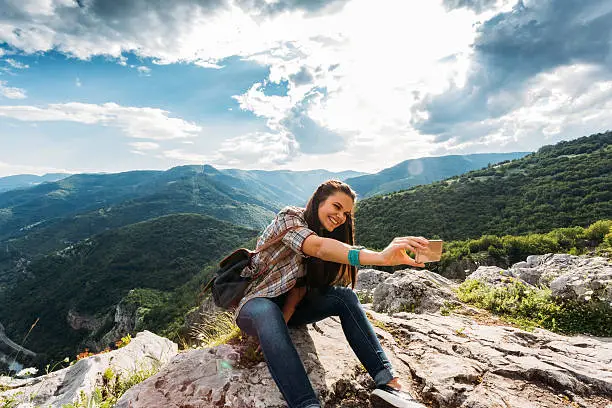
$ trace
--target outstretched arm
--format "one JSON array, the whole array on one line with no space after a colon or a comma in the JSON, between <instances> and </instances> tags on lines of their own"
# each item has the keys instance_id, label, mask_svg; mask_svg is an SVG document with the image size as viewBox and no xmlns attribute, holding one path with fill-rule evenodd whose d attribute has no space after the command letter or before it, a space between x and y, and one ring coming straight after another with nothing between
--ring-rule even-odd
<instances>
[{"instance_id":1,"label":"outstretched arm","mask_svg":"<svg viewBox=\"0 0 612 408\"><path fill-rule=\"evenodd\" d=\"M364 249L359 252L359 262L363 265L389 266L396 265L407 265L421 267L426 266L422 263L418 263L406 253L406 249L415 252L419 249L425 249L428 245L429 241L422 237L410 237L397 237L381 252ZM324 238L313 234L305 239L302 249L305 254L311 256L324 260L344 264L348 264L348 252L351 248L351 246L337 240L329 238Z\"/></svg>"}]
</instances>

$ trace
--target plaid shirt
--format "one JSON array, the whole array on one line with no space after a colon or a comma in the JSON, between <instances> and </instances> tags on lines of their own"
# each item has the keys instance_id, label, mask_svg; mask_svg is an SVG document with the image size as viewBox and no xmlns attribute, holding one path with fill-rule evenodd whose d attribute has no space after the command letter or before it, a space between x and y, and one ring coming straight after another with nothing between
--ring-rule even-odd
<instances>
[{"instance_id":1,"label":"plaid shirt","mask_svg":"<svg viewBox=\"0 0 612 408\"><path fill-rule=\"evenodd\" d=\"M280 242L255 255L252 260L251 265L245 268L241 275L247 277L254 277L253 281L245 291L245 296L240 302L235 312L236 318L241 308L248 300L258 297L274 298L288 291L295 286L297 278L305 276L305 268L302 261L308 256L303 253L302 246L306 238L315 232L309 229L304 217L304 209L296 207L284 207L266 228L258 240L257 249L270 239L272 239L291 227L297 227L286 234Z\"/></svg>"}]
</instances>

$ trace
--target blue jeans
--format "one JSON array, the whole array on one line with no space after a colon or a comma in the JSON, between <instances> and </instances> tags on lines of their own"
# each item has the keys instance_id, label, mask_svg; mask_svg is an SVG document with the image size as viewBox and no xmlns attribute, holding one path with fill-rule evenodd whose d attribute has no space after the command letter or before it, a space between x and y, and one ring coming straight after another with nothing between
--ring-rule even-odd
<instances>
[{"instance_id":1,"label":"blue jeans","mask_svg":"<svg viewBox=\"0 0 612 408\"><path fill-rule=\"evenodd\" d=\"M247 334L258 338L270 372L290 408L302 408L321 407L301 360L289 335L287 324L285 324L281 308L286 296L280 296L276 298L255 298L248 301L242 308L237 319L237 325ZM393 370L363 309L354 292L347 287L332 287L307 295L298 305L289 322L289 326L297 326L315 322L331 316L339 316L344 333L352 349L377 385L386 384L394 377Z\"/></svg>"}]
</instances>

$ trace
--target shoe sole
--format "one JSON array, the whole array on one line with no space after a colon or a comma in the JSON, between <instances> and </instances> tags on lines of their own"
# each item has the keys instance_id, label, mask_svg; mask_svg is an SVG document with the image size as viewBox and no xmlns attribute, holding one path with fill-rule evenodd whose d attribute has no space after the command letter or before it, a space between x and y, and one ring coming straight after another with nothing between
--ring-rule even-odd
<instances>
[{"instance_id":1,"label":"shoe sole","mask_svg":"<svg viewBox=\"0 0 612 408\"><path fill-rule=\"evenodd\" d=\"M394 396L388 393L378 393L376 389L370 396L370 401L372 405L372 408L426 408L426 406L422 404L415 400L407 400L400 398Z\"/></svg>"}]
</instances>

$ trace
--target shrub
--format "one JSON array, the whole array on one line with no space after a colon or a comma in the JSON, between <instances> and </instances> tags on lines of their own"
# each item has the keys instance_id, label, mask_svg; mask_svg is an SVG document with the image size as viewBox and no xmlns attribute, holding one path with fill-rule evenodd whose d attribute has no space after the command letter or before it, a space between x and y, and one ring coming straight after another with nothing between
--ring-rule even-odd
<instances>
[{"instance_id":1,"label":"shrub","mask_svg":"<svg viewBox=\"0 0 612 408\"><path fill-rule=\"evenodd\" d=\"M583 333L598 336L612 336L612 308L608 303L597 301L584 302L574 301L560 301L553 298L549 288L534 288L515 280L508 285L500 287L492 287L478 280L470 280L463 281L458 290L458 296L460 300L488 310L525 329L530 329L537 326L553 331L565 334Z\"/></svg>"},{"instance_id":2,"label":"shrub","mask_svg":"<svg viewBox=\"0 0 612 408\"><path fill-rule=\"evenodd\" d=\"M612 220L599 220L589 226L585 231L585 237L588 239L597 243L601 243L606 235L611 232L612 224Z\"/></svg>"}]
</instances>

